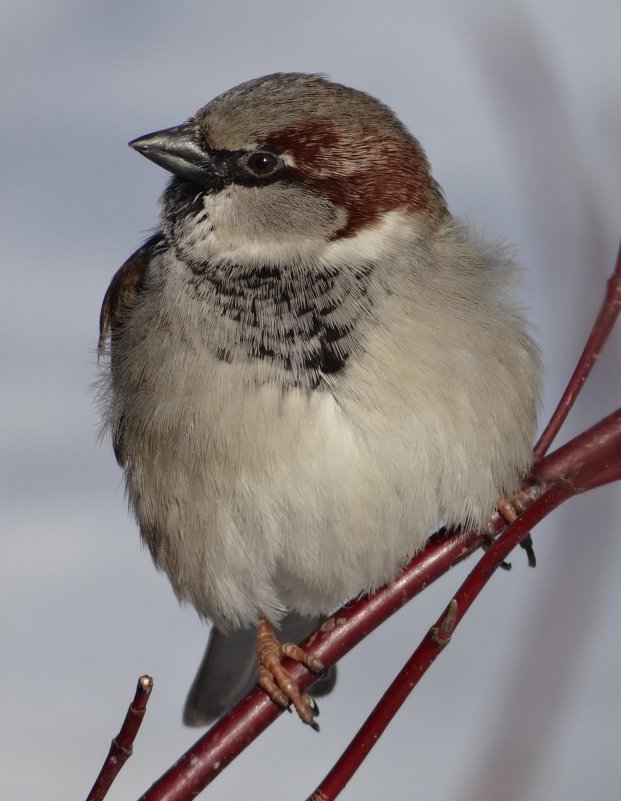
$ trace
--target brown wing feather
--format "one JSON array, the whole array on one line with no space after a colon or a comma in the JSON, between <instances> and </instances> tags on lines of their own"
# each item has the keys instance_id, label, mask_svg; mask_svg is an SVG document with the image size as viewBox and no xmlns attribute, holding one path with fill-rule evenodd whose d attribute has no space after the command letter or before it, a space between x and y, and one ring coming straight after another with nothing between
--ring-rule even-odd
<instances>
[{"instance_id":1,"label":"brown wing feather","mask_svg":"<svg viewBox=\"0 0 621 801\"><path fill-rule=\"evenodd\" d=\"M139 290L149 265L150 259L156 246L164 239L163 234L159 232L148 240L126 260L113 277L104 297L100 314L98 347L101 352L109 333L117 327L121 321L124 313L129 309L136 294Z\"/></svg>"},{"instance_id":2,"label":"brown wing feather","mask_svg":"<svg viewBox=\"0 0 621 801\"><path fill-rule=\"evenodd\" d=\"M148 240L126 260L113 277L104 297L100 314L99 331L99 353L103 350L108 335L116 329L130 310L136 295L140 290L149 266L151 257L159 244L164 238L161 233L157 233ZM112 434L114 453L121 468L125 463L125 455L123 449L123 419L121 418L117 423Z\"/></svg>"}]
</instances>

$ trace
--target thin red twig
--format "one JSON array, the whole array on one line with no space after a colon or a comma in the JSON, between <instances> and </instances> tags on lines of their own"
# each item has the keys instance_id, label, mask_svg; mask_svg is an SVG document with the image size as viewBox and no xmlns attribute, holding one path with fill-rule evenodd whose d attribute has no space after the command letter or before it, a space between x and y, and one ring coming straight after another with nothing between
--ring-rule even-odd
<instances>
[{"instance_id":1,"label":"thin red twig","mask_svg":"<svg viewBox=\"0 0 621 801\"><path fill-rule=\"evenodd\" d=\"M86 801L100 801L105 798L110 787L126 761L132 754L135 739L142 722L153 686L153 680L150 676L142 675L138 681L134 698L128 709L124 720L118 735L112 740L109 752L98 776L88 796Z\"/></svg>"},{"instance_id":2,"label":"thin red twig","mask_svg":"<svg viewBox=\"0 0 621 801\"><path fill-rule=\"evenodd\" d=\"M580 359L563 395L549 422L534 449L535 460L542 458L548 450L570 411L615 323L621 309L621 246L620 246L614 271L608 281L606 293L601 307Z\"/></svg>"}]
</instances>

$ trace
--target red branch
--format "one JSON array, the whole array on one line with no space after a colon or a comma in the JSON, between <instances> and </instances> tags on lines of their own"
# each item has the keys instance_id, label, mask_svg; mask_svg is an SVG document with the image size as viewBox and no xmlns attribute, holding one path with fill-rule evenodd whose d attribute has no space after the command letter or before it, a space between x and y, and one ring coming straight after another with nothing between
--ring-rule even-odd
<instances>
[{"instance_id":1,"label":"red branch","mask_svg":"<svg viewBox=\"0 0 621 801\"><path fill-rule=\"evenodd\" d=\"M620 245L614 270L608 281L606 294L590 335L575 370L557 407L534 449L534 456L536 460L543 457L551 445L572 407L615 323L621 308L621 245Z\"/></svg>"},{"instance_id":2,"label":"red branch","mask_svg":"<svg viewBox=\"0 0 621 801\"><path fill-rule=\"evenodd\" d=\"M585 491L595 484L599 485L602 477L618 471L621 464L621 409L618 409L607 417L535 464L531 474L537 483L548 483L562 478L573 485L576 492Z\"/></svg>"},{"instance_id":3,"label":"red branch","mask_svg":"<svg viewBox=\"0 0 621 801\"><path fill-rule=\"evenodd\" d=\"M621 465L616 466L604 471L597 476L588 484L587 489L592 489L606 485L606 484L615 482L621 480Z\"/></svg>"},{"instance_id":4,"label":"red branch","mask_svg":"<svg viewBox=\"0 0 621 801\"><path fill-rule=\"evenodd\" d=\"M86 801L100 801L105 798L111 785L126 761L132 754L134 741L142 722L153 686L153 680L150 676L142 675L138 681L134 698L128 709L124 720L118 735L112 740L109 752L98 776L88 796Z\"/></svg>"}]
</instances>

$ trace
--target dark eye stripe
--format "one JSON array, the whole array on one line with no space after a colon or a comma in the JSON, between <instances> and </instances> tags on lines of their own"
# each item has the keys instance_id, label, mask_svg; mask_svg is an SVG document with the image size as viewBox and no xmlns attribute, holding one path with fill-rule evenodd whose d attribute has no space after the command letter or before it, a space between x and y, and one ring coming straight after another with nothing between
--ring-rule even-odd
<instances>
[{"instance_id":1,"label":"dark eye stripe","mask_svg":"<svg viewBox=\"0 0 621 801\"><path fill-rule=\"evenodd\" d=\"M208 149L208 156L214 167L214 175L212 188L204 191L208 193L219 192L226 186L232 184L250 187L257 187L271 184L282 180L295 181L295 176L289 172L287 165L276 155L267 151L227 150ZM186 184L192 187L192 193L196 194L195 189L197 185L177 177L173 181L171 186ZM257 169L252 169L251 164Z\"/></svg>"}]
</instances>

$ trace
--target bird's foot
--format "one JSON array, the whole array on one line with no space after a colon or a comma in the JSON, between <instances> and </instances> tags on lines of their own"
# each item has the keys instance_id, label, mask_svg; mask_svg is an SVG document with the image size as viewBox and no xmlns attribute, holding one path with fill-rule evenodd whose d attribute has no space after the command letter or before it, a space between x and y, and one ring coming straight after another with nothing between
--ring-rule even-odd
<instances>
[{"instance_id":1,"label":"bird's foot","mask_svg":"<svg viewBox=\"0 0 621 801\"><path fill-rule=\"evenodd\" d=\"M487 533L490 543L493 541L495 524L499 519L503 520L508 524L513 523L528 506L536 496L537 487L531 487L526 490L517 492L507 498L501 498L497 504L497 512L490 522L490 528ZM526 551L529 567L536 567L536 559L531 535L528 533L519 545ZM510 563L502 562L501 565L504 569L511 569Z\"/></svg>"},{"instance_id":2,"label":"bird's foot","mask_svg":"<svg viewBox=\"0 0 621 801\"><path fill-rule=\"evenodd\" d=\"M292 703L302 721L318 731L318 724L314 721L318 711L316 703L308 693L301 693L295 681L286 668L282 667L282 659L286 657L301 663L312 672L319 673L324 671L323 663L316 657L308 654L300 647L292 643L280 643L270 625L264 618L260 618L257 636L257 652L259 664L259 685L275 703L286 709Z\"/></svg>"}]
</instances>

